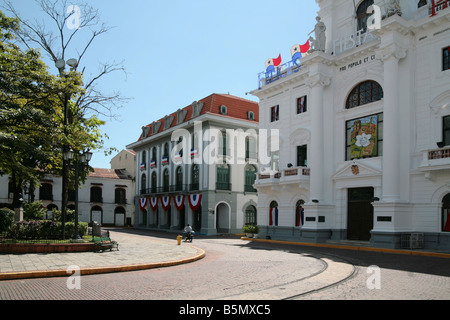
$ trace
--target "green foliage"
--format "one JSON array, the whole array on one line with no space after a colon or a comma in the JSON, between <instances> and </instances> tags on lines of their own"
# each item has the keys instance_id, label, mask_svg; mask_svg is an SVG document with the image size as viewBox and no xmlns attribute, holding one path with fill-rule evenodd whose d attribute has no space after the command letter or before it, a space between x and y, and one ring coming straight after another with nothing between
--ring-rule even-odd
<instances>
[{"instance_id":1,"label":"green foliage","mask_svg":"<svg viewBox=\"0 0 450 320\"><path fill-rule=\"evenodd\" d=\"M8 231L13 225L14 224L15 214L13 210L5 208L1 208L3 209L0 209L0 233Z\"/></svg>"},{"instance_id":2,"label":"green foliage","mask_svg":"<svg viewBox=\"0 0 450 320\"><path fill-rule=\"evenodd\" d=\"M252 233L256 234L259 233L259 229L258 226L251 225L247 225L242 228L242 232L247 233Z\"/></svg>"},{"instance_id":3,"label":"green foliage","mask_svg":"<svg viewBox=\"0 0 450 320\"><path fill-rule=\"evenodd\" d=\"M31 220L42 220L47 212L47 210L43 205L41 201L36 201L38 202L30 203L24 203L23 208L24 220L30 221Z\"/></svg>"},{"instance_id":4,"label":"green foliage","mask_svg":"<svg viewBox=\"0 0 450 320\"><path fill-rule=\"evenodd\" d=\"M39 221L24 221L18 222L12 226L9 230L7 237L12 239L19 240L62 240L62 226L60 222L45 220L41 220ZM66 238L68 239L72 238L74 233L75 228L73 222L66 223ZM78 229L80 237L82 237L87 234L88 224L84 222L79 222Z\"/></svg>"}]
</instances>

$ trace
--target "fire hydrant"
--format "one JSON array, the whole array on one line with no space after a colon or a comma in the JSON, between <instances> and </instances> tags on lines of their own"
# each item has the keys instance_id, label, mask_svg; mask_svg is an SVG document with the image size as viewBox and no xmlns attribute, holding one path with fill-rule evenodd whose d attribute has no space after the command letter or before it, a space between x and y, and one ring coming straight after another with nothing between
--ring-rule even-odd
<instances>
[{"instance_id":1,"label":"fire hydrant","mask_svg":"<svg viewBox=\"0 0 450 320\"><path fill-rule=\"evenodd\" d=\"M181 245L181 241L183 237L180 235L178 235L177 238L178 245Z\"/></svg>"}]
</instances>

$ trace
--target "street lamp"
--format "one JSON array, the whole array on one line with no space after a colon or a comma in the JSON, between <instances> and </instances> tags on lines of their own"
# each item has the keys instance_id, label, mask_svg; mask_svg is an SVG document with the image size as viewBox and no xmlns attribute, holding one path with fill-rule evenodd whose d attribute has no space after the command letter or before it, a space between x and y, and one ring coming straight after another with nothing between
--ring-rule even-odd
<instances>
[{"instance_id":1,"label":"street lamp","mask_svg":"<svg viewBox=\"0 0 450 320\"><path fill-rule=\"evenodd\" d=\"M79 199L78 201L79 178L79 173L80 169L84 169L84 168L89 166L89 163L92 158L92 154L89 150L80 155L77 152L78 160L76 160L71 164L70 162L74 160L76 154L72 150L68 150L64 155L64 156L69 162L68 166L75 169L75 222L74 229L73 241L80 241L81 237L79 236L78 227L78 207Z\"/></svg>"},{"instance_id":2,"label":"street lamp","mask_svg":"<svg viewBox=\"0 0 450 320\"><path fill-rule=\"evenodd\" d=\"M66 181L68 177L68 173L67 172L68 168L67 164L68 160L67 157L71 156L67 145L64 145L63 148L62 177L62 197L61 201L62 207L61 209L62 213L62 235L65 240L65 223L67 207L67 202ZM66 92L64 94L64 116L63 121L64 134L67 134L68 114L68 102L70 99L70 94ZM60 77L66 77L65 71L66 62L63 58L59 60L55 61L55 65L59 72ZM67 63L71 68L72 71L75 70L78 65L78 61L75 59L68 59Z\"/></svg>"}]
</instances>

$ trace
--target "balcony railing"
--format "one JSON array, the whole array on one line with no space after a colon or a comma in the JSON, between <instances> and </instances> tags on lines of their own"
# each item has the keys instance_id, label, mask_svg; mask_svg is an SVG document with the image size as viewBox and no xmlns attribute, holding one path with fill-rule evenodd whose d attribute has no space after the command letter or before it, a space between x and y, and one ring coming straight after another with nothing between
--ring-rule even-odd
<instances>
[{"instance_id":1,"label":"balcony railing","mask_svg":"<svg viewBox=\"0 0 450 320\"><path fill-rule=\"evenodd\" d=\"M199 186L198 182L193 184L179 184L166 186L154 187L140 190L140 195L152 195L176 193L185 193L193 191L197 191L199 190Z\"/></svg>"},{"instance_id":2,"label":"balcony railing","mask_svg":"<svg viewBox=\"0 0 450 320\"><path fill-rule=\"evenodd\" d=\"M309 180L310 172L310 168L304 167L299 167L295 168L290 168L282 170L272 175L266 174L259 174L258 178L261 182L266 183L275 182L279 183L280 182L289 182L291 181L295 182L299 180Z\"/></svg>"},{"instance_id":3,"label":"balcony railing","mask_svg":"<svg viewBox=\"0 0 450 320\"><path fill-rule=\"evenodd\" d=\"M428 160L433 160L450 158L450 148L446 149L441 149L428 151Z\"/></svg>"}]
</instances>

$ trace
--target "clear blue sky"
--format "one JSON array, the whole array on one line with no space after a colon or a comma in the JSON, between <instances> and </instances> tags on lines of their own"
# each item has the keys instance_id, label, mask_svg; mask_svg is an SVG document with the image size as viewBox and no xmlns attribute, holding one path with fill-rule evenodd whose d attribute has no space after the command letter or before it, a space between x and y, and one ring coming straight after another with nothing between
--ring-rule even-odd
<instances>
[{"instance_id":1,"label":"clear blue sky","mask_svg":"<svg viewBox=\"0 0 450 320\"><path fill-rule=\"evenodd\" d=\"M104 146L121 150L139 138L142 127L213 93L227 93L256 101L257 97L244 94L257 88L257 74L265 69L265 61L281 54L284 63L291 60L290 48L296 44L304 44L308 38L308 33L313 30L318 7L315 0L280 0L276 1L256 0L180 0L164 1L142 0L95 0L87 2L99 11L101 21L114 28L94 41L80 67L86 67L86 74L97 73L99 62L123 62L127 75L120 72L114 73L102 79L101 88L106 93L117 91L131 99L124 107L115 111L120 120L110 120L102 129L109 137ZM42 16L37 10L33 0L12 0L22 17L42 20ZM92 167L109 168L111 157L105 157L102 152L97 152L91 162ZM82 30L80 44L87 39L87 30ZM50 20L43 20L46 25L51 25ZM56 71L54 66L50 64L50 70Z\"/></svg>"}]
</instances>

